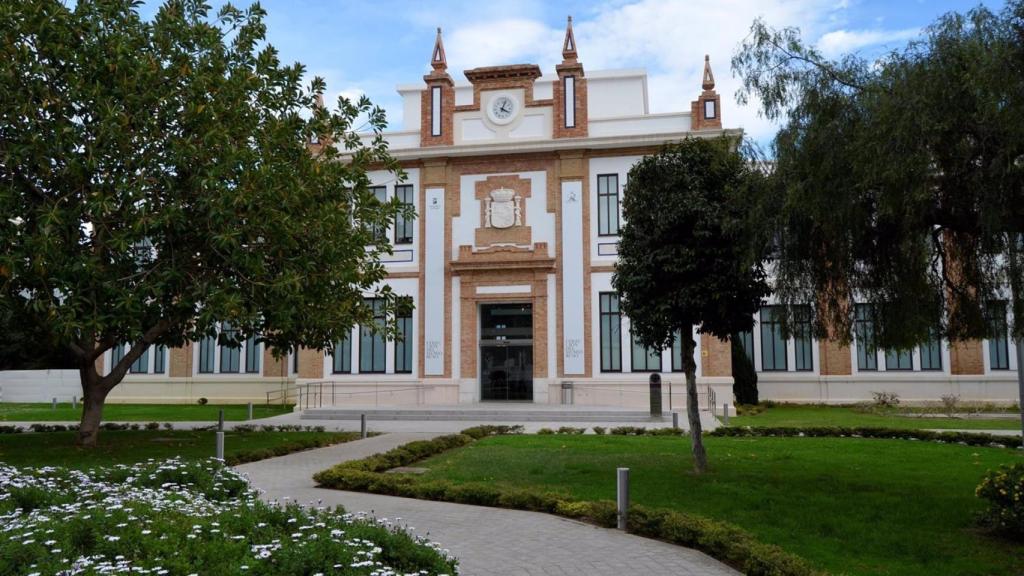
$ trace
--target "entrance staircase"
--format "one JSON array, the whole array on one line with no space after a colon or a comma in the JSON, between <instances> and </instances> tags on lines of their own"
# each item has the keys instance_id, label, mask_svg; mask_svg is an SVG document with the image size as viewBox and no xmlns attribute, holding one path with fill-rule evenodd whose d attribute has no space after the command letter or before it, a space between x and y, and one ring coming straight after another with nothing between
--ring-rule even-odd
<instances>
[{"instance_id":1,"label":"entrance staircase","mask_svg":"<svg viewBox=\"0 0 1024 576\"><path fill-rule=\"evenodd\" d=\"M312 408L301 411L300 418L304 420L359 420L364 414L368 420L385 421L464 421L504 423L539 422L569 423L578 422L625 423L664 422L671 421L671 414L665 411L661 418L652 418L648 411L633 410L604 407L566 407L558 405L550 406L530 404L485 405L414 407L348 407Z\"/></svg>"}]
</instances>

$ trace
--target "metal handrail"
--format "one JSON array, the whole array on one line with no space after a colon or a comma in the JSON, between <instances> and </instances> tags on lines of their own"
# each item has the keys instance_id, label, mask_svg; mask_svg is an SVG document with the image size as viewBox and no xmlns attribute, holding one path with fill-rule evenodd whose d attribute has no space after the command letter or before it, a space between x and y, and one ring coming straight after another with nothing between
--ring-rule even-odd
<instances>
[{"instance_id":1,"label":"metal handrail","mask_svg":"<svg viewBox=\"0 0 1024 576\"><path fill-rule=\"evenodd\" d=\"M298 394L298 403L303 409L323 407L329 392L330 398L330 406L335 406L339 396L343 399L361 395L374 395L374 405L378 405L380 394L391 394L399 392L424 392L428 389L432 389L433 385L421 385L398 388L392 387L380 388L381 382L373 382L374 390L338 390L338 387L361 386L371 385L370 383L335 381L318 381L299 384L296 387ZM417 394L417 405L425 402L421 395ZM328 393L323 392L325 386L329 387Z\"/></svg>"}]
</instances>

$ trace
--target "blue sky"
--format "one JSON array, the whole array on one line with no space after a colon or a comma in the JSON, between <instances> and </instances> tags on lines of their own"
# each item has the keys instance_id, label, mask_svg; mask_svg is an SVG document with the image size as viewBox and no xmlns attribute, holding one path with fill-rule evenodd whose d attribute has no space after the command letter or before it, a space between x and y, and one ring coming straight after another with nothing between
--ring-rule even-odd
<instances>
[{"instance_id":1,"label":"blue sky","mask_svg":"<svg viewBox=\"0 0 1024 576\"><path fill-rule=\"evenodd\" d=\"M728 61L755 17L762 16L773 26L797 26L829 56L854 51L870 56L901 46L940 15L950 11L965 11L980 3L993 9L1002 8L1002 1L910 0L611 0L607 1L453 0L444 2L319 0L265 0L261 3L268 12L268 37L286 62L301 61L310 72L327 79L329 96L365 94L387 110L393 128L402 128L401 103L394 89L397 84L419 82L427 69L437 25L443 28L450 71L458 82L465 80L460 71L477 66L526 62L539 64L547 74L559 60L566 16L572 14L580 59L586 69L645 68L649 75L649 95L652 113L685 110L698 93L704 54L709 54L723 100L723 120L728 127L742 127L761 143L770 140L775 128L757 116L756 106L738 107L733 96L739 82L732 77ZM236 5L247 6L247 0L234 0Z\"/></svg>"}]
</instances>

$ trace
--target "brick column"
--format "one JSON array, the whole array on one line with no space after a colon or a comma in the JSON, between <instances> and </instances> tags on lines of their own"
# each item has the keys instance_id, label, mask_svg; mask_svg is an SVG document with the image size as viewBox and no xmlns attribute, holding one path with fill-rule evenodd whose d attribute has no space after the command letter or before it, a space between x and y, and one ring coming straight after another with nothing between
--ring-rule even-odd
<instances>
[{"instance_id":1,"label":"brick column","mask_svg":"<svg viewBox=\"0 0 1024 576\"><path fill-rule=\"evenodd\" d=\"M191 377L193 373L193 344L190 342L184 346L179 348L171 348L169 351L170 360L169 365L169 373L170 377Z\"/></svg>"},{"instance_id":2,"label":"brick column","mask_svg":"<svg viewBox=\"0 0 1024 576\"><path fill-rule=\"evenodd\" d=\"M700 358L702 375L710 377L731 376L731 345L728 340L723 341L713 336L706 334L700 334Z\"/></svg>"},{"instance_id":3,"label":"brick column","mask_svg":"<svg viewBox=\"0 0 1024 576\"><path fill-rule=\"evenodd\" d=\"M980 375L984 374L984 366L982 340L967 340L965 341L956 341L950 342L950 366L951 374L958 375Z\"/></svg>"}]
</instances>

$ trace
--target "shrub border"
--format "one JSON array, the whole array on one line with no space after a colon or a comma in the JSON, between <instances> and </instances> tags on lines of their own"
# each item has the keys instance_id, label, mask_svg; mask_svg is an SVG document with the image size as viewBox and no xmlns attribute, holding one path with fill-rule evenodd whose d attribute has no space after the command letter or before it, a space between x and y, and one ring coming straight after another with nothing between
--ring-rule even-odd
<instances>
[{"instance_id":1,"label":"shrub border","mask_svg":"<svg viewBox=\"0 0 1024 576\"><path fill-rule=\"evenodd\" d=\"M733 427L723 426L705 434L714 437L841 437L930 441L940 443L954 443L964 445L1003 448L1017 447L1020 443L1015 437L999 436L985 433L967 432L937 432L928 430L868 427Z\"/></svg>"},{"instance_id":2,"label":"shrub border","mask_svg":"<svg viewBox=\"0 0 1024 576\"><path fill-rule=\"evenodd\" d=\"M411 464L429 457L471 444L482 438L499 435L522 434L523 426L477 426L452 435L440 436L431 440L414 441L383 453L339 464L315 474L313 479L322 487L441 501L542 512L588 522L607 528L615 527L617 518L615 502L610 501L574 501L563 495L474 483L457 484L446 480L426 481L411 475L384 473L390 469ZM827 573L812 568L807 561L774 545L761 542L744 529L726 522L677 511L634 505L629 509L628 532L699 550L751 576L823 576Z\"/></svg>"}]
</instances>

